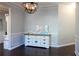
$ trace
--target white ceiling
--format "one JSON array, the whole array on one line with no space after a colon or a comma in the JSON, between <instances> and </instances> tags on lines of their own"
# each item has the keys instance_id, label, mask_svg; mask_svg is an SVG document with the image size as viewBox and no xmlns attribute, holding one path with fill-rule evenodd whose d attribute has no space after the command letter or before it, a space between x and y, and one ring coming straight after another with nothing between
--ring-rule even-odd
<instances>
[{"instance_id":1,"label":"white ceiling","mask_svg":"<svg viewBox=\"0 0 79 59\"><path fill-rule=\"evenodd\" d=\"M37 1L39 8L50 7L57 7L58 6L58 2L38 2ZM24 2L9 2L11 3L22 8L23 8L23 7L22 3Z\"/></svg>"},{"instance_id":2,"label":"white ceiling","mask_svg":"<svg viewBox=\"0 0 79 59\"><path fill-rule=\"evenodd\" d=\"M51 7L49 6L53 7L58 6L58 2L38 2L38 6L41 7L49 7L47 6Z\"/></svg>"},{"instance_id":3,"label":"white ceiling","mask_svg":"<svg viewBox=\"0 0 79 59\"><path fill-rule=\"evenodd\" d=\"M3 5L1 5L1 4L5 4L12 5L12 4L21 8L24 9L23 4L22 6L23 2L3 2L5 3L0 3L0 8L0 13L4 13L8 11L8 9ZM49 7L57 7L58 6L58 2L37 2L38 4L39 9L40 8Z\"/></svg>"}]
</instances>

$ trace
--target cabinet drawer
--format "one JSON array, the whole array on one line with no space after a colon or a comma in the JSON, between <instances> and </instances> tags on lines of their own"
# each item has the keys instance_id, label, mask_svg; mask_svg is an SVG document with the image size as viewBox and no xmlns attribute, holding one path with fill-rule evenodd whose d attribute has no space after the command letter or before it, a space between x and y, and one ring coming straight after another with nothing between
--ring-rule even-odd
<instances>
[{"instance_id":1,"label":"cabinet drawer","mask_svg":"<svg viewBox=\"0 0 79 59\"><path fill-rule=\"evenodd\" d=\"M32 43L33 43L34 46L38 46L39 48L40 44L40 40L36 39L34 39Z\"/></svg>"},{"instance_id":2,"label":"cabinet drawer","mask_svg":"<svg viewBox=\"0 0 79 59\"><path fill-rule=\"evenodd\" d=\"M49 48L49 44L46 42L42 42L40 43L41 47Z\"/></svg>"},{"instance_id":3,"label":"cabinet drawer","mask_svg":"<svg viewBox=\"0 0 79 59\"><path fill-rule=\"evenodd\" d=\"M32 39L25 39L25 46L28 45L32 45Z\"/></svg>"},{"instance_id":4,"label":"cabinet drawer","mask_svg":"<svg viewBox=\"0 0 79 59\"><path fill-rule=\"evenodd\" d=\"M25 38L28 38L28 35L25 35Z\"/></svg>"},{"instance_id":5,"label":"cabinet drawer","mask_svg":"<svg viewBox=\"0 0 79 59\"><path fill-rule=\"evenodd\" d=\"M49 36L38 36L28 35L30 36L25 36L25 46L29 45L32 46L42 47L49 48Z\"/></svg>"}]
</instances>

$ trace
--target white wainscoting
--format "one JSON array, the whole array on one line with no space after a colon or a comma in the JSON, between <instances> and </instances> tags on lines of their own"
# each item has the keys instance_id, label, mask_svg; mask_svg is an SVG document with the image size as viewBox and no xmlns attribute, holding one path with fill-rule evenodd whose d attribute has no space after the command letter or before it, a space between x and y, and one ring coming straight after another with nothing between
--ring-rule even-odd
<instances>
[{"instance_id":1,"label":"white wainscoting","mask_svg":"<svg viewBox=\"0 0 79 59\"><path fill-rule=\"evenodd\" d=\"M69 43L65 44L61 44L61 45L58 44L59 40L58 34L57 33L53 33L51 37L51 40L50 44L51 42L51 47L56 47L57 48L67 46L75 44L74 42Z\"/></svg>"},{"instance_id":2,"label":"white wainscoting","mask_svg":"<svg viewBox=\"0 0 79 59\"><path fill-rule=\"evenodd\" d=\"M4 49L6 49L11 50L20 46L24 44L24 34L22 33L13 33L10 35L6 35L4 42Z\"/></svg>"},{"instance_id":3,"label":"white wainscoting","mask_svg":"<svg viewBox=\"0 0 79 59\"><path fill-rule=\"evenodd\" d=\"M58 45L58 34L56 33L52 33L51 36L50 47L57 47Z\"/></svg>"}]
</instances>

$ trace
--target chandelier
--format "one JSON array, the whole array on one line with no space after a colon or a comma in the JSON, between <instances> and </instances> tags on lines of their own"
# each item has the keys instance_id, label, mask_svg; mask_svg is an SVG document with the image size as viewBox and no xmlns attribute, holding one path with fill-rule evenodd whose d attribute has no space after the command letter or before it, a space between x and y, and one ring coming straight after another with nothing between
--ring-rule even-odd
<instances>
[{"instance_id":1,"label":"chandelier","mask_svg":"<svg viewBox=\"0 0 79 59\"><path fill-rule=\"evenodd\" d=\"M37 8L38 4L34 2L24 2L23 5L25 9L26 12L30 14L35 13L33 12L37 11Z\"/></svg>"}]
</instances>

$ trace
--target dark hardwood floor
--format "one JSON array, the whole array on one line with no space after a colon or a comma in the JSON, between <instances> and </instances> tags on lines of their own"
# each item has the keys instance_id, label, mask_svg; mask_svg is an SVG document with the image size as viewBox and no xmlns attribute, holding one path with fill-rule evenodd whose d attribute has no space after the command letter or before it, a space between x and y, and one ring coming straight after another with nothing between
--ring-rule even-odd
<instances>
[{"instance_id":1,"label":"dark hardwood floor","mask_svg":"<svg viewBox=\"0 0 79 59\"><path fill-rule=\"evenodd\" d=\"M23 45L17 48L12 50L13 51L5 50L3 48L3 44L0 44L0 56L75 56L74 51L74 45L64 47L58 48L50 48L48 49L36 47L26 47Z\"/></svg>"}]
</instances>

